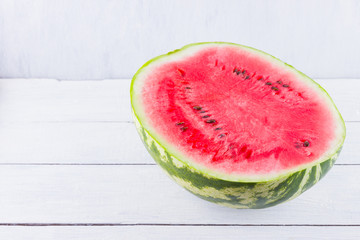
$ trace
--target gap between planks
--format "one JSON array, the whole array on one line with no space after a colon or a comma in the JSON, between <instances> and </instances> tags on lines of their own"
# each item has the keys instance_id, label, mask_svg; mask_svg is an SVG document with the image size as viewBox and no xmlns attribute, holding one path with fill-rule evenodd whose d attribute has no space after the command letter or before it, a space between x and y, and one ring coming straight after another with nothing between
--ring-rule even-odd
<instances>
[{"instance_id":1,"label":"gap between planks","mask_svg":"<svg viewBox=\"0 0 360 240\"><path fill-rule=\"evenodd\" d=\"M22 166L34 166L38 165L45 166L55 166L60 165L67 166L65 165L74 166L153 166L158 165L155 163L0 163L0 165L4 165L15 166L17 165ZM351 163L347 164L346 163L340 164L335 163L334 165L339 166L356 166L360 165L360 162L359 164L355 164Z\"/></svg>"},{"instance_id":2,"label":"gap between planks","mask_svg":"<svg viewBox=\"0 0 360 240\"><path fill-rule=\"evenodd\" d=\"M64 121L8 121L4 123L41 123L55 123L53 124L60 123L125 123L134 124L134 121L118 120L105 120L97 121L99 120L90 121L92 120L87 121L79 120L81 121L76 121L72 120L68 121L66 120L62 120ZM360 123L360 120L344 120L345 123Z\"/></svg>"},{"instance_id":3,"label":"gap between planks","mask_svg":"<svg viewBox=\"0 0 360 240\"><path fill-rule=\"evenodd\" d=\"M115 223L0 223L0 226L19 226L30 227L28 226L37 227L62 227L66 226L79 227L98 227L115 226L119 227L138 226L154 226L171 227L175 226L180 227L360 227L360 224L182 224L154 223L135 223L131 224Z\"/></svg>"}]
</instances>

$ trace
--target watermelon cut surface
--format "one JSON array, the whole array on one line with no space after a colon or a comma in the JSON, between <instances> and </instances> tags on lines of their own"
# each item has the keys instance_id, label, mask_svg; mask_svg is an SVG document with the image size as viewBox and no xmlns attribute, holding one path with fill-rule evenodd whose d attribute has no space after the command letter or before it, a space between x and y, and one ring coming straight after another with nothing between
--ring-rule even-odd
<instances>
[{"instance_id":1,"label":"watermelon cut surface","mask_svg":"<svg viewBox=\"0 0 360 240\"><path fill-rule=\"evenodd\" d=\"M204 199L230 207L243 208L259 208L272 206L295 197L316 183L331 167L339 154L345 138L345 126L341 116L328 94L316 83L305 75L270 55L255 49L231 43L200 43L186 46L181 49L155 58L144 65L134 76L131 87L131 100L136 126L148 150L158 164L177 182L191 192Z\"/></svg>"}]
</instances>

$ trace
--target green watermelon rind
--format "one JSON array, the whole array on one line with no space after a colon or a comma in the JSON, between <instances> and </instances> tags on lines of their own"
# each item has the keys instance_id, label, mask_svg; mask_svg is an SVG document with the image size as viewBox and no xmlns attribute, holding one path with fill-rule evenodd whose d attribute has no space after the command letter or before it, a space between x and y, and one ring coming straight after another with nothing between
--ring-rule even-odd
<instances>
[{"instance_id":1,"label":"green watermelon rind","mask_svg":"<svg viewBox=\"0 0 360 240\"><path fill-rule=\"evenodd\" d=\"M223 205L236 208L260 208L272 206L294 198L311 187L323 177L333 165L337 158L342 148L346 134L345 125L341 115L327 92L318 84L306 75L278 59L266 53L256 49L238 44L221 42L205 42L203 43L196 43L187 45L182 48L154 58L147 62L137 71L132 80L130 90L133 117L138 131L148 151L158 164L180 185L201 198ZM190 47L204 44L224 44L233 45L252 50L274 59L292 69L319 88L321 92L326 94L339 117L339 122L341 122L341 140L337 145L337 149L323 159L318 160L283 173L279 173L274 176L263 178L259 177L255 179L242 176L236 178L210 170L192 162L185 161L183 156L169 147L164 147L165 143L160 143L161 138L144 127L136 111L136 100L133 93L135 81L143 69L162 58L181 51Z\"/></svg>"},{"instance_id":2,"label":"green watermelon rind","mask_svg":"<svg viewBox=\"0 0 360 240\"><path fill-rule=\"evenodd\" d=\"M196 169L172 155L158 142L157 142L141 124L135 114L133 114L136 128L147 150L159 166L178 184L197 196L205 200L224 206L234 208L264 208L273 206L292 199L298 196L316 183L328 172L335 162L341 150L341 148L329 159L325 161L301 170L297 172L268 181L260 182L237 182L220 179L209 175Z\"/></svg>"}]
</instances>

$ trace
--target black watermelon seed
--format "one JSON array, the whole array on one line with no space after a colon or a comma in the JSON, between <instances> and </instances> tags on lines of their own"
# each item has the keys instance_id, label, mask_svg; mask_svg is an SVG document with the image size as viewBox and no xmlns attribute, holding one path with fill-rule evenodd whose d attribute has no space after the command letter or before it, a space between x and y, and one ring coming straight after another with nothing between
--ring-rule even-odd
<instances>
[{"instance_id":1,"label":"black watermelon seed","mask_svg":"<svg viewBox=\"0 0 360 240\"><path fill-rule=\"evenodd\" d=\"M180 122L176 123L176 125L183 125L185 123L183 122Z\"/></svg>"},{"instance_id":2,"label":"black watermelon seed","mask_svg":"<svg viewBox=\"0 0 360 240\"><path fill-rule=\"evenodd\" d=\"M244 70L243 69L242 74L245 74L246 72L246 70Z\"/></svg>"},{"instance_id":3,"label":"black watermelon seed","mask_svg":"<svg viewBox=\"0 0 360 240\"><path fill-rule=\"evenodd\" d=\"M203 108L199 106L194 106L193 109L197 110L201 110Z\"/></svg>"},{"instance_id":4,"label":"black watermelon seed","mask_svg":"<svg viewBox=\"0 0 360 240\"><path fill-rule=\"evenodd\" d=\"M191 89L191 87L185 87L185 89Z\"/></svg>"},{"instance_id":5,"label":"black watermelon seed","mask_svg":"<svg viewBox=\"0 0 360 240\"><path fill-rule=\"evenodd\" d=\"M233 72L237 72L238 71L237 68L234 68Z\"/></svg>"},{"instance_id":6,"label":"black watermelon seed","mask_svg":"<svg viewBox=\"0 0 360 240\"><path fill-rule=\"evenodd\" d=\"M220 130L223 128L218 127L214 129L217 130L215 131Z\"/></svg>"},{"instance_id":7,"label":"black watermelon seed","mask_svg":"<svg viewBox=\"0 0 360 240\"><path fill-rule=\"evenodd\" d=\"M280 90L278 88L273 86L271 89L275 91L276 91Z\"/></svg>"},{"instance_id":8,"label":"black watermelon seed","mask_svg":"<svg viewBox=\"0 0 360 240\"><path fill-rule=\"evenodd\" d=\"M271 82L267 82L264 84L268 85L272 85L272 83Z\"/></svg>"},{"instance_id":9,"label":"black watermelon seed","mask_svg":"<svg viewBox=\"0 0 360 240\"><path fill-rule=\"evenodd\" d=\"M215 123L217 121L214 119L210 119L205 121L207 123Z\"/></svg>"},{"instance_id":10,"label":"black watermelon seed","mask_svg":"<svg viewBox=\"0 0 360 240\"><path fill-rule=\"evenodd\" d=\"M282 81L278 80L277 82L278 84L282 84Z\"/></svg>"},{"instance_id":11,"label":"black watermelon seed","mask_svg":"<svg viewBox=\"0 0 360 240\"><path fill-rule=\"evenodd\" d=\"M251 77L247 76L246 75L245 79L249 79Z\"/></svg>"},{"instance_id":12,"label":"black watermelon seed","mask_svg":"<svg viewBox=\"0 0 360 240\"><path fill-rule=\"evenodd\" d=\"M183 132L187 130L189 128L187 127L182 127L179 129Z\"/></svg>"},{"instance_id":13,"label":"black watermelon seed","mask_svg":"<svg viewBox=\"0 0 360 240\"><path fill-rule=\"evenodd\" d=\"M241 73L240 70L237 70L236 73L238 75Z\"/></svg>"},{"instance_id":14,"label":"black watermelon seed","mask_svg":"<svg viewBox=\"0 0 360 240\"><path fill-rule=\"evenodd\" d=\"M200 113L205 113L207 111L200 111Z\"/></svg>"},{"instance_id":15,"label":"black watermelon seed","mask_svg":"<svg viewBox=\"0 0 360 240\"><path fill-rule=\"evenodd\" d=\"M303 144L304 147L307 147L311 144L307 141L305 141Z\"/></svg>"},{"instance_id":16,"label":"black watermelon seed","mask_svg":"<svg viewBox=\"0 0 360 240\"><path fill-rule=\"evenodd\" d=\"M225 134L221 134L217 136L220 138L222 138L226 136Z\"/></svg>"},{"instance_id":17,"label":"black watermelon seed","mask_svg":"<svg viewBox=\"0 0 360 240\"><path fill-rule=\"evenodd\" d=\"M208 115L206 115L201 118L209 118L211 116Z\"/></svg>"},{"instance_id":18,"label":"black watermelon seed","mask_svg":"<svg viewBox=\"0 0 360 240\"><path fill-rule=\"evenodd\" d=\"M283 84L283 88L284 87L286 88L290 86L287 84Z\"/></svg>"}]
</instances>

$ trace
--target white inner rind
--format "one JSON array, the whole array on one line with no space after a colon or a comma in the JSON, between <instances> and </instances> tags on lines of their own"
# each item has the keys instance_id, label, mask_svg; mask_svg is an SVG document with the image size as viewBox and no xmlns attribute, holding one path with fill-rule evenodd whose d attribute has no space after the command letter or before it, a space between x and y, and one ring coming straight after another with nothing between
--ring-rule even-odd
<instances>
[{"instance_id":1,"label":"white inner rind","mask_svg":"<svg viewBox=\"0 0 360 240\"><path fill-rule=\"evenodd\" d=\"M141 124L150 135L172 155L189 166L194 168L206 174L216 178L231 181L255 182L272 180L307 168L332 158L342 146L344 142L346 133L344 121L332 100L326 91L321 86L311 79L291 66L270 55L256 49L236 44L219 42L221 43L201 43L188 45L179 50L157 57L149 61L141 68L138 71L133 78L130 92L131 94L131 101L134 114L138 119ZM211 47L229 47L240 48L249 52L262 58L270 64L273 64L291 73L308 87L316 91L321 100L325 102L333 115L328 117L334 118L335 126L334 132L335 137L329 145L328 150L317 160L275 173L261 174L229 174L220 172L209 168L195 162L194 160L187 156L172 144L165 140L164 136L160 135L150 123L147 119L144 109L142 99L142 91L146 77L153 72L153 70L165 63L181 60L195 54L199 51Z\"/></svg>"}]
</instances>

